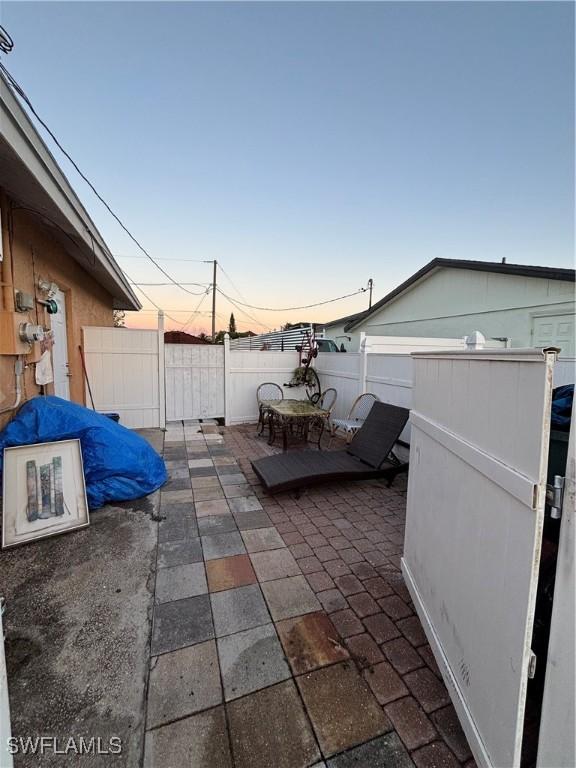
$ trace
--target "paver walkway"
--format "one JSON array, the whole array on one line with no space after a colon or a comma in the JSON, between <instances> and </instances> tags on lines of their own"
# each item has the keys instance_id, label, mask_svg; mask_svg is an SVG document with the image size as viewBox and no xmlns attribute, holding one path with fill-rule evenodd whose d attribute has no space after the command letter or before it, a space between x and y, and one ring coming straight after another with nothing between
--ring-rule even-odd
<instances>
[{"instance_id":1,"label":"paver walkway","mask_svg":"<svg viewBox=\"0 0 576 768\"><path fill-rule=\"evenodd\" d=\"M265 497L248 461L273 450L254 436L254 426L221 429L214 425L174 424L166 431L164 455L171 478L161 494L157 568L146 728L145 765L149 768L298 768L312 765L338 768L474 766L470 752L399 571L404 529L405 479L400 477L390 490L378 482L335 484L308 491L298 501L289 494Z\"/></svg>"}]
</instances>

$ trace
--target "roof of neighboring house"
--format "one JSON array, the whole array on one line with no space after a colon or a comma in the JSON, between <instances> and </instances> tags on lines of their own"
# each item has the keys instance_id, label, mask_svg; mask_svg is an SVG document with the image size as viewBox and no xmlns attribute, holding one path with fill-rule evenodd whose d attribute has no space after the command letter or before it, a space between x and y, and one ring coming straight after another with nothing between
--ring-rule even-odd
<instances>
[{"instance_id":1,"label":"roof of neighboring house","mask_svg":"<svg viewBox=\"0 0 576 768\"><path fill-rule=\"evenodd\" d=\"M360 312L346 316L318 325L317 327L326 328L333 325L350 323L355 322L363 317L368 314L369 310L365 310Z\"/></svg>"},{"instance_id":2,"label":"roof of neighboring house","mask_svg":"<svg viewBox=\"0 0 576 768\"><path fill-rule=\"evenodd\" d=\"M53 156L20 103L13 93L4 77L0 74L0 122L2 129L0 136L0 185L20 207L37 216L47 225L64 248L88 273L112 295L114 309L138 310L142 306L98 230Z\"/></svg>"},{"instance_id":3,"label":"roof of neighboring house","mask_svg":"<svg viewBox=\"0 0 576 768\"><path fill-rule=\"evenodd\" d=\"M346 331L350 330L372 314L376 312L422 279L426 277L434 270L441 268L450 268L489 272L508 275L514 275L564 281L574 282L576 273L573 269L558 268L495 262L488 262L468 260L435 258L394 289L374 305L371 309L348 321L344 329Z\"/></svg>"},{"instance_id":4,"label":"roof of neighboring house","mask_svg":"<svg viewBox=\"0 0 576 768\"><path fill-rule=\"evenodd\" d=\"M164 333L164 343L181 344L210 344L211 342L194 335L181 331L168 331Z\"/></svg>"}]
</instances>

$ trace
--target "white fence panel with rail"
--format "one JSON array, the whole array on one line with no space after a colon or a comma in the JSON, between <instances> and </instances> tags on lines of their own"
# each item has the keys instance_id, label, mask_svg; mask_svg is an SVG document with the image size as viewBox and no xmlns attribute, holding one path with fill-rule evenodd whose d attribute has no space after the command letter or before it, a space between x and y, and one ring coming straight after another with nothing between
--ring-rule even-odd
<instances>
[{"instance_id":1,"label":"white fence panel with rail","mask_svg":"<svg viewBox=\"0 0 576 768\"><path fill-rule=\"evenodd\" d=\"M108 327L83 327L83 344L88 380L85 395L86 402L89 408L93 397L96 411L118 413L122 424L129 428L165 427L164 356L163 329L161 318L159 330L142 330Z\"/></svg>"},{"instance_id":2,"label":"white fence panel with rail","mask_svg":"<svg viewBox=\"0 0 576 768\"><path fill-rule=\"evenodd\" d=\"M242 351L230 350L225 340L226 374L226 424L237 424L258 421L258 412L256 394L258 386L265 382L272 382L282 386L290 380L299 362L298 352L252 351ZM284 389L285 397L301 399L304 387Z\"/></svg>"},{"instance_id":3,"label":"white fence panel with rail","mask_svg":"<svg viewBox=\"0 0 576 768\"><path fill-rule=\"evenodd\" d=\"M165 344L166 409L167 421L225 417L224 379L224 345Z\"/></svg>"}]
</instances>

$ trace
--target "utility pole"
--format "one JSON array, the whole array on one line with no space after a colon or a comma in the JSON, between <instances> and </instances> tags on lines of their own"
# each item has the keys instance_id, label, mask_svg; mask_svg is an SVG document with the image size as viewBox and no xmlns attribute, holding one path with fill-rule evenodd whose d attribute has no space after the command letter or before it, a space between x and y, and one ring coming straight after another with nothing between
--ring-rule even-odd
<instances>
[{"instance_id":1,"label":"utility pole","mask_svg":"<svg viewBox=\"0 0 576 768\"><path fill-rule=\"evenodd\" d=\"M373 280L371 277L368 281L369 297L369 309L371 309L372 303L372 298Z\"/></svg>"},{"instance_id":2,"label":"utility pole","mask_svg":"<svg viewBox=\"0 0 576 768\"><path fill-rule=\"evenodd\" d=\"M213 265L213 272L212 295L212 343L214 343L216 333L215 329L216 313L216 294L217 272L217 262L218 261L214 260Z\"/></svg>"}]
</instances>

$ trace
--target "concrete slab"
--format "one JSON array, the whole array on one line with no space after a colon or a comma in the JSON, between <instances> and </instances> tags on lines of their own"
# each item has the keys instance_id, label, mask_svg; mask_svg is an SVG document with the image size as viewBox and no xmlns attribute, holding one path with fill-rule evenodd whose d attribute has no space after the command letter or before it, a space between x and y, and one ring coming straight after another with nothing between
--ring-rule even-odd
<instances>
[{"instance_id":1,"label":"concrete slab","mask_svg":"<svg viewBox=\"0 0 576 768\"><path fill-rule=\"evenodd\" d=\"M249 512L235 513L234 515L237 525L240 530L253 529L272 526L272 521L265 511L253 511Z\"/></svg>"},{"instance_id":2,"label":"concrete slab","mask_svg":"<svg viewBox=\"0 0 576 768\"><path fill-rule=\"evenodd\" d=\"M390 723L352 662L347 661L342 663L323 668L297 678L297 683L313 725L323 753L327 757L365 742L391 730Z\"/></svg>"},{"instance_id":3,"label":"concrete slab","mask_svg":"<svg viewBox=\"0 0 576 768\"><path fill-rule=\"evenodd\" d=\"M301 571L296 561L288 549L281 549L268 552L257 552L250 555L254 568L259 580L263 582L265 581L298 575Z\"/></svg>"},{"instance_id":4,"label":"concrete slab","mask_svg":"<svg viewBox=\"0 0 576 768\"><path fill-rule=\"evenodd\" d=\"M262 588L272 616L275 621L322 610L321 606L304 576L301 575L262 583ZM276 554L282 550L275 550L269 554Z\"/></svg>"},{"instance_id":5,"label":"concrete slab","mask_svg":"<svg viewBox=\"0 0 576 768\"><path fill-rule=\"evenodd\" d=\"M232 511L238 513L262 510L262 506L257 497L252 495L253 496L241 497L234 497L229 499L229 504ZM224 482L222 486L226 487Z\"/></svg>"},{"instance_id":6,"label":"concrete slab","mask_svg":"<svg viewBox=\"0 0 576 768\"><path fill-rule=\"evenodd\" d=\"M197 502L221 499L225 499L225 495L223 491L220 487L211 487L207 488L199 488L194 490L194 501Z\"/></svg>"},{"instance_id":7,"label":"concrete slab","mask_svg":"<svg viewBox=\"0 0 576 768\"><path fill-rule=\"evenodd\" d=\"M237 529L237 525L232 515L215 515L213 516L201 517L198 522L199 531L201 535L209 535L219 533L224 533L238 530Z\"/></svg>"},{"instance_id":8,"label":"concrete slab","mask_svg":"<svg viewBox=\"0 0 576 768\"><path fill-rule=\"evenodd\" d=\"M252 584L257 582L257 578L248 555L239 555L220 559L211 560L206 563L207 578L210 592L214 592Z\"/></svg>"},{"instance_id":9,"label":"concrete slab","mask_svg":"<svg viewBox=\"0 0 576 768\"><path fill-rule=\"evenodd\" d=\"M226 500L220 499L222 500L215 500L197 501L195 505L196 509L197 518L216 515L230 515L230 508Z\"/></svg>"},{"instance_id":10,"label":"concrete slab","mask_svg":"<svg viewBox=\"0 0 576 768\"><path fill-rule=\"evenodd\" d=\"M159 523L158 532L158 539L161 544L170 541L175 541L198 537L198 527L196 523L195 517L189 514L178 515L172 514L168 517Z\"/></svg>"},{"instance_id":11,"label":"concrete slab","mask_svg":"<svg viewBox=\"0 0 576 768\"><path fill-rule=\"evenodd\" d=\"M236 768L304 768L321 756L294 683L290 680L234 701L227 706L231 739Z\"/></svg>"},{"instance_id":12,"label":"concrete slab","mask_svg":"<svg viewBox=\"0 0 576 768\"><path fill-rule=\"evenodd\" d=\"M100 736L105 743L113 734L122 740L122 765L138 765L141 759L144 724L145 690L148 672L148 649L152 607L157 524L153 520L159 493L152 500L145 498L118 506L107 506L91 514L91 523L88 528L1 552L2 594L6 599L4 622L13 734L25 736L46 733L65 742L71 735ZM62 757L48 753L42 757L42 765L48 768L63 766ZM22 768L38 765L38 757L20 757L17 764Z\"/></svg>"},{"instance_id":13,"label":"concrete slab","mask_svg":"<svg viewBox=\"0 0 576 768\"><path fill-rule=\"evenodd\" d=\"M328 768L366 768L380 768L384 766L390 766L396 768L413 768L414 764L397 734L392 732L328 760Z\"/></svg>"},{"instance_id":14,"label":"concrete slab","mask_svg":"<svg viewBox=\"0 0 576 768\"><path fill-rule=\"evenodd\" d=\"M235 555L246 553L245 547L239 532L230 532L204 536L201 537L205 560L218 559Z\"/></svg>"},{"instance_id":15,"label":"concrete slab","mask_svg":"<svg viewBox=\"0 0 576 768\"><path fill-rule=\"evenodd\" d=\"M242 531L242 535L246 548L249 553L283 548L286 546L282 538L274 527L249 530Z\"/></svg>"},{"instance_id":16,"label":"concrete slab","mask_svg":"<svg viewBox=\"0 0 576 768\"><path fill-rule=\"evenodd\" d=\"M214 641L208 641L156 657L152 660L148 696L147 727L149 729L187 716L196 712L214 707L222 702L222 694L216 645Z\"/></svg>"},{"instance_id":17,"label":"concrete slab","mask_svg":"<svg viewBox=\"0 0 576 768\"><path fill-rule=\"evenodd\" d=\"M289 678L290 672L275 630L273 624L264 625L218 639L218 650L226 702Z\"/></svg>"},{"instance_id":18,"label":"concrete slab","mask_svg":"<svg viewBox=\"0 0 576 768\"><path fill-rule=\"evenodd\" d=\"M198 596L162 604L155 606L151 650L153 656L214 638L214 632L211 613L210 602L208 595Z\"/></svg>"},{"instance_id":19,"label":"concrete slab","mask_svg":"<svg viewBox=\"0 0 576 768\"><path fill-rule=\"evenodd\" d=\"M336 630L327 615L321 611L280 621L277 625L277 631L294 674L299 675L330 664L339 662L349 658L349 653L342 644Z\"/></svg>"},{"instance_id":20,"label":"concrete slab","mask_svg":"<svg viewBox=\"0 0 576 768\"><path fill-rule=\"evenodd\" d=\"M250 485L246 484L240 485L227 485L222 488L226 498L249 497L252 493L252 489Z\"/></svg>"},{"instance_id":21,"label":"concrete slab","mask_svg":"<svg viewBox=\"0 0 576 768\"><path fill-rule=\"evenodd\" d=\"M195 596L208 592L204 565L201 561L197 563L190 563L158 570L156 582L156 603L163 603Z\"/></svg>"},{"instance_id":22,"label":"concrete slab","mask_svg":"<svg viewBox=\"0 0 576 768\"><path fill-rule=\"evenodd\" d=\"M199 537L189 539L163 542L158 545L158 554L157 563L159 568L171 567L188 563L202 562L202 550Z\"/></svg>"},{"instance_id":23,"label":"concrete slab","mask_svg":"<svg viewBox=\"0 0 576 768\"><path fill-rule=\"evenodd\" d=\"M216 637L220 637L268 623L272 621L258 583L246 586L218 592L211 594L211 603Z\"/></svg>"},{"instance_id":24,"label":"concrete slab","mask_svg":"<svg viewBox=\"0 0 576 768\"><path fill-rule=\"evenodd\" d=\"M227 733L224 709L220 706L151 731L146 734L144 768L179 768L187 766L198 768L232 768L232 764Z\"/></svg>"}]
</instances>

